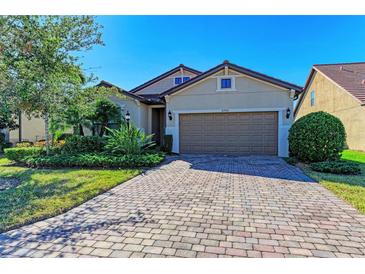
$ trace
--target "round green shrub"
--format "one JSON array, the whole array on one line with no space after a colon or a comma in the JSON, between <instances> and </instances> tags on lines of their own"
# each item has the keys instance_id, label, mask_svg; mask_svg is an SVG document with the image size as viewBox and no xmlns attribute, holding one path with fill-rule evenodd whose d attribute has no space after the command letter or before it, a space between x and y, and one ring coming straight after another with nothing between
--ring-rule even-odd
<instances>
[{"instance_id":1,"label":"round green shrub","mask_svg":"<svg viewBox=\"0 0 365 274\"><path fill-rule=\"evenodd\" d=\"M312 170L320 172L338 174L354 175L362 173L359 164L350 162L342 161L328 161L326 162L322 162L312 163L310 166Z\"/></svg>"},{"instance_id":2,"label":"round green shrub","mask_svg":"<svg viewBox=\"0 0 365 274\"><path fill-rule=\"evenodd\" d=\"M314 112L300 118L293 124L289 131L289 143L290 155L295 157L299 160L305 162L319 162L339 159L340 153L344 148L346 137L346 133L342 122L336 117L328 113L320 111L322 112Z\"/></svg>"}]
</instances>

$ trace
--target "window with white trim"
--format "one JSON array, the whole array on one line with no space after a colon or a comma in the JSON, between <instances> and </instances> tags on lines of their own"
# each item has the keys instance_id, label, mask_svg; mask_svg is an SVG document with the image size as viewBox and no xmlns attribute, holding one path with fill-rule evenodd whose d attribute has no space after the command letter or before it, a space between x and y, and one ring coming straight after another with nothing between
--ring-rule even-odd
<instances>
[{"instance_id":1,"label":"window with white trim","mask_svg":"<svg viewBox=\"0 0 365 274\"><path fill-rule=\"evenodd\" d=\"M311 91L310 98L310 105L313 106L315 105L315 91Z\"/></svg>"},{"instance_id":2,"label":"window with white trim","mask_svg":"<svg viewBox=\"0 0 365 274\"><path fill-rule=\"evenodd\" d=\"M178 85L179 85L185 82L190 80L190 77L188 76L184 76L182 77L176 77L174 78L174 82L175 86Z\"/></svg>"},{"instance_id":3,"label":"window with white trim","mask_svg":"<svg viewBox=\"0 0 365 274\"><path fill-rule=\"evenodd\" d=\"M235 78L234 76L230 76L227 75L223 76L217 77L217 91L235 91Z\"/></svg>"}]
</instances>

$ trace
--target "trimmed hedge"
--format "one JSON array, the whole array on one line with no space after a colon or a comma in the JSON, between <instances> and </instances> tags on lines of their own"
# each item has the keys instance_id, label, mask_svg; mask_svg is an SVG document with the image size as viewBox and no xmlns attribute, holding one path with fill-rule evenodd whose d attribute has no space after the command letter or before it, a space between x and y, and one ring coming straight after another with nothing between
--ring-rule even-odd
<instances>
[{"instance_id":1,"label":"trimmed hedge","mask_svg":"<svg viewBox=\"0 0 365 274\"><path fill-rule=\"evenodd\" d=\"M66 138L62 147L61 152L67 154L76 154L80 153L99 152L103 151L106 143L106 139L98 136L87 136L73 135Z\"/></svg>"},{"instance_id":2,"label":"trimmed hedge","mask_svg":"<svg viewBox=\"0 0 365 274\"><path fill-rule=\"evenodd\" d=\"M338 174L354 175L362 173L359 164L350 162L342 161L328 161L326 162L322 162L312 163L310 166L312 170L320 172Z\"/></svg>"},{"instance_id":3,"label":"trimmed hedge","mask_svg":"<svg viewBox=\"0 0 365 274\"><path fill-rule=\"evenodd\" d=\"M325 112L314 112L302 117L295 122L289 131L289 139L290 155L295 157L299 160L305 162L319 162L333 160L339 160L340 154L344 147L346 139L346 135L344 127L341 121L337 117Z\"/></svg>"},{"instance_id":4,"label":"trimmed hedge","mask_svg":"<svg viewBox=\"0 0 365 274\"><path fill-rule=\"evenodd\" d=\"M22 159L21 162L26 165L30 167L37 167L35 168L44 167L90 167L113 168L142 167L149 167L154 166L160 163L164 158L164 154L160 153L151 153L139 155L130 155L116 156L104 154L90 153L82 153L84 154L64 155L42 156L29 156Z\"/></svg>"},{"instance_id":5,"label":"trimmed hedge","mask_svg":"<svg viewBox=\"0 0 365 274\"><path fill-rule=\"evenodd\" d=\"M43 150L41 147L17 147L13 148L8 148L4 149L4 154L7 159L14 161L19 162L23 160L23 158L30 156L39 156L42 154Z\"/></svg>"}]
</instances>

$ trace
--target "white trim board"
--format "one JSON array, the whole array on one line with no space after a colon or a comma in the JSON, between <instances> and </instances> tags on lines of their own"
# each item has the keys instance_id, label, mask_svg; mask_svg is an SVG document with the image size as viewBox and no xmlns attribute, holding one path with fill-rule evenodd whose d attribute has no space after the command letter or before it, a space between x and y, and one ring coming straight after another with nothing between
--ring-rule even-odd
<instances>
[{"instance_id":1,"label":"white trim board","mask_svg":"<svg viewBox=\"0 0 365 274\"><path fill-rule=\"evenodd\" d=\"M216 109L196 110L182 110L174 111L172 112L178 114L187 113L211 113L230 112L267 112L278 111L282 111L288 109L283 107L284 108L249 108L221 109Z\"/></svg>"}]
</instances>

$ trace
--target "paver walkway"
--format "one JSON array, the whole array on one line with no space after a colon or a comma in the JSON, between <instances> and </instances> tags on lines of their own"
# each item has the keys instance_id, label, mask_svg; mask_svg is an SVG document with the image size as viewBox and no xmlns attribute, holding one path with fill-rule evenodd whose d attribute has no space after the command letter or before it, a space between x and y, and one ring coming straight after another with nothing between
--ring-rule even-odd
<instances>
[{"instance_id":1,"label":"paver walkway","mask_svg":"<svg viewBox=\"0 0 365 274\"><path fill-rule=\"evenodd\" d=\"M276 157L185 156L172 158L164 165L135 178L111 190L62 215L8 232L0 235L0 257L159 257L163 256L186 257L294 257L298 256L333 257L359 257L365 255L365 217L318 184L313 182L298 170Z\"/></svg>"}]
</instances>

